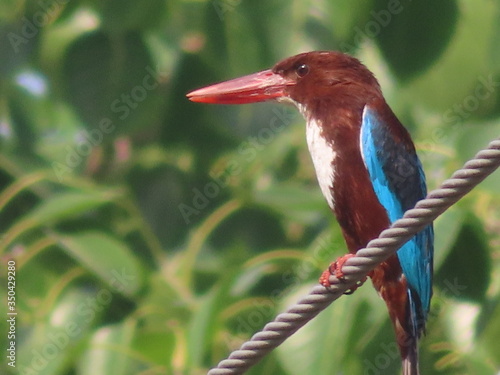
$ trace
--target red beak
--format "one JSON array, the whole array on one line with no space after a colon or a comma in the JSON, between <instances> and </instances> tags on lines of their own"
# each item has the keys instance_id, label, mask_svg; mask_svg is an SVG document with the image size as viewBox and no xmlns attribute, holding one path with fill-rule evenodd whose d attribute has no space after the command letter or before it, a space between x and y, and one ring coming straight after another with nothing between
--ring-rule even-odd
<instances>
[{"instance_id":1,"label":"red beak","mask_svg":"<svg viewBox=\"0 0 500 375\"><path fill-rule=\"evenodd\" d=\"M251 103L265 101L285 96L287 86L294 84L278 74L274 73L270 70L266 70L260 72L227 81L203 88L193 91L187 94L188 99L195 102L225 104L238 104Z\"/></svg>"}]
</instances>

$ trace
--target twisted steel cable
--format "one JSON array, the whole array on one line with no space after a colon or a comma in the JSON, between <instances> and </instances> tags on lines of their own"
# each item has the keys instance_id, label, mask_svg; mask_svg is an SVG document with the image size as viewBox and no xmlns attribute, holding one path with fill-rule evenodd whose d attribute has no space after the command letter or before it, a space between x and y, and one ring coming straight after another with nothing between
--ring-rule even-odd
<instances>
[{"instance_id":1,"label":"twisted steel cable","mask_svg":"<svg viewBox=\"0 0 500 375\"><path fill-rule=\"evenodd\" d=\"M217 367L210 370L207 375L231 375L242 374L269 352L279 345L344 293L362 279L379 264L394 253L417 233L432 222L446 210L454 204L500 166L500 137L490 143L487 148L479 152L460 169L455 172L450 179L444 181L440 188L430 192L425 199L418 202L414 208L407 211L402 218L394 222L392 226L381 233L379 237L369 242L366 248L360 249L354 257L348 259L341 270L346 277L340 282L333 274L329 280L332 286L328 289L318 284L303 298L285 312L278 315L275 320L269 323L259 332L226 359L220 362Z\"/></svg>"}]
</instances>

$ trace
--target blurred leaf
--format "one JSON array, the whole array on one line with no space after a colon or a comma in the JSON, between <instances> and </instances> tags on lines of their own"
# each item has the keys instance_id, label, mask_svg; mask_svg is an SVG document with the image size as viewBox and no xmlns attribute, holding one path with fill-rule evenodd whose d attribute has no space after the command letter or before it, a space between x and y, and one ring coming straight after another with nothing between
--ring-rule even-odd
<instances>
[{"instance_id":1,"label":"blurred leaf","mask_svg":"<svg viewBox=\"0 0 500 375\"><path fill-rule=\"evenodd\" d=\"M88 191L90 192L69 192L57 195L44 201L39 205L29 214L23 218L27 221L31 221L39 225L60 221L80 215L96 209L101 206L108 204L114 197L108 192Z\"/></svg>"},{"instance_id":2,"label":"blurred leaf","mask_svg":"<svg viewBox=\"0 0 500 375\"><path fill-rule=\"evenodd\" d=\"M51 98L52 89L46 77L40 72L32 70L24 70L15 77L17 83L11 86L9 108L12 115L13 130L17 136L16 142L27 151L32 151L43 157L53 161L52 166L57 177L62 179L72 168L83 167L82 161L86 155L84 151L76 149L75 134L81 130L82 126L75 114L67 103L55 101ZM70 143L75 145L69 148Z\"/></svg>"},{"instance_id":3,"label":"blurred leaf","mask_svg":"<svg viewBox=\"0 0 500 375\"><path fill-rule=\"evenodd\" d=\"M247 261L238 273L236 278L231 284L231 294L237 296L243 296L253 290L258 283L262 282L264 277L271 273L278 275L284 283L290 284L291 278L301 278L305 281L308 272L319 271L308 253L302 250L282 249L273 250L255 256ZM296 271L301 271L300 275L296 275ZM301 264L297 265L298 260Z\"/></svg>"},{"instance_id":4,"label":"blurred leaf","mask_svg":"<svg viewBox=\"0 0 500 375\"><path fill-rule=\"evenodd\" d=\"M498 338L500 334L500 298L497 296L496 300L488 303L484 312L478 320L478 343L481 347L483 351L489 354L489 358L491 362L496 368L500 368L500 360L498 357Z\"/></svg>"},{"instance_id":5,"label":"blurred leaf","mask_svg":"<svg viewBox=\"0 0 500 375\"><path fill-rule=\"evenodd\" d=\"M54 375L66 373L65 369L77 343L89 333L91 325L95 323L95 319L101 309L87 301L95 301L96 290L91 287L77 287L67 290L50 310L50 315L36 322L34 326L30 328L26 335L20 343L18 355L18 368L21 373L30 373L35 372L40 375Z\"/></svg>"},{"instance_id":6,"label":"blurred leaf","mask_svg":"<svg viewBox=\"0 0 500 375\"><path fill-rule=\"evenodd\" d=\"M49 224L53 224L88 212L106 204L110 203L112 199L116 197L112 192L100 192L96 189L95 191L81 192L68 192L52 197L41 202L36 208L19 220L7 231L5 237L0 240L0 248L7 248L9 244L23 233L31 229L38 227L43 227Z\"/></svg>"},{"instance_id":7,"label":"blurred leaf","mask_svg":"<svg viewBox=\"0 0 500 375\"><path fill-rule=\"evenodd\" d=\"M273 212L264 207L251 207L241 209L231 214L231 220L226 220L220 223L211 236L211 243L218 248L227 248L232 246L239 247L244 241L247 245L249 250L253 252L262 252L278 246L283 240L285 236L279 217Z\"/></svg>"},{"instance_id":8,"label":"blurred leaf","mask_svg":"<svg viewBox=\"0 0 500 375\"><path fill-rule=\"evenodd\" d=\"M493 355L487 356L479 355L475 354L467 356L467 368L466 370L468 374L486 375L498 374L498 370L500 367L500 363L497 359L496 353L490 353Z\"/></svg>"},{"instance_id":9,"label":"blurred leaf","mask_svg":"<svg viewBox=\"0 0 500 375\"><path fill-rule=\"evenodd\" d=\"M326 2L326 6L330 9L328 13L332 19L328 19L334 34L337 38L339 42L339 49L343 52L350 53L354 53L356 48L363 39L364 33L363 28L366 27L367 23L373 15L374 0L340 0L333 2Z\"/></svg>"},{"instance_id":10,"label":"blurred leaf","mask_svg":"<svg viewBox=\"0 0 500 375\"><path fill-rule=\"evenodd\" d=\"M77 112L86 122L89 128L94 129L106 127L105 135L110 134L115 135L124 132L128 126L141 127L146 127L156 120L160 112L158 90L161 73L151 60L150 55L140 34L130 32L126 34L114 35L108 35L98 31L80 36L68 49L65 58L64 69L67 95Z\"/></svg>"},{"instance_id":11,"label":"blurred leaf","mask_svg":"<svg viewBox=\"0 0 500 375\"><path fill-rule=\"evenodd\" d=\"M124 323L101 328L95 332L90 342L88 349L84 354L79 361L78 369L78 373L84 375L105 374L114 375L137 374L137 366L131 357L131 347L132 341L136 328L135 323L126 320Z\"/></svg>"},{"instance_id":12,"label":"blurred leaf","mask_svg":"<svg viewBox=\"0 0 500 375\"><path fill-rule=\"evenodd\" d=\"M466 213L458 207L452 207L437 219L434 225L435 240L434 243L434 269L436 273L440 268L452 249L457 242L457 238L466 218Z\"/></svg>"},{"instance_id":13,"label":"blurred leaf","mask_svg":"<svg viewBox=\"0 0 500 375\"><path fill-rule=\"evenodd\" d=\"M490 142L500 137L500 124L496 121L492 123L482 124L472 124L463 127L463 129L457 142L456 148L461 151L457 153L460 162L464 163L473 157L482 149L487 147Z\"/></svg>"},{"instance_id":14,"label":"blurred leaf","mask_svg":"<svg viewBox=\"0 0 500 375\"><path fill-rule=\"evenodd\" d=\"M352 296L343 296L301 329L292 337L282 344L277 350L282 365L289 374L305 374L322 373L329 374L344 373L348 374L361 373L364 367L366 372L366 359L362 362L360 358L369 358L371 354L361 351L370 341L384 322L388 320L388 315L372 287L367 283ZM303 288L290 295L281 303L282 309L294 302L307 293L308 289ZM392 336L391 328L384 324L385 331ZM381 342L377 341L377 350ZM399 355L396 362L399 366Z\"/></svg>"},{"instance_id":15,"label":"blurred leaf","mask_svg":"<svg viewBox=\"0 0 500 375\"><path fill-rule=\"evenodd\" d=\"M494 66L499 66L500 64L500 50L496 47L500 42L500 11L499 13L498 8L497 6L497 11L495 15L496 21L493 26L493 36L492 38L490 47L491 55L492 62Z\"/></svg>"},{"instance_id":16,"label":"blurred leaf","mask_svg":"<svg viewBox=\"0 0 500 375\"><path fill-rule=\"evenodd\" d=\"M232 289L234 295L241 296L245 295L245 293L251 290L263 277L266 273L266 271L269 267L267 263L263 264L259 264L256 266L248 267L240 272L237 278L234 282L231 289Z\"/></svg>"},{"instance_id":17,"label":"blurred leaf","mask_svg":"<svg viewBox=\"0 0 500 375\"><path fill-rule=\"evenodd\" d=\"M39 52L39 60L38 64L43 71L51 78L52 88L63 96L64 94L61 86L64 86L64 57L68 49L74 43L81 37L95 29L97 25L97 15L92 13L90 10L82 11L76 4L76 2L68 2L60 19L49 27L44 29L43 38L41 38Z\"/></svg>"},{"instance_id":18,"label":"blurred leaf","mask_svg":"<svg viewBox=\"0 0 500 375\"><path fill-rule=\"evenodd\" d=\"M469 125L462 133L457 143L457 149L461 151L458 154L460 161L464 163L472 157L483 148L487 147L489 143L500 136L500 124L496 123L492 123L479 125ZM480 184L477 189L482 191L486 191L499 197L500 191L498 187L500 186L500 171L497 169L494 173L485 179L485 181Z\"/></svg>"},{"instance_id":19,"label":"blurred leaf","mask_svg":"<svg viewBox=\"0 0 500 375\"><path fill-rule=\"evenodd\" d=\"M199 299L199 303L193 313L190 326L188 333L188 345L187 345L189 361L188 362L191 368L203 367L205 355L214 339L214 334L218 331L215 322L216 313L224 306L224 301L220 297L220 293L221 289L216 287Z\"/></svg>"},{"instance_id":20,"label":"blurred leaf","mask_svg":"<svg viewBox=\"0 0 500 375\"><path fill-rule=\"evenodd\" d=\"M0 21L12 20L18 17L21 8L19 2L16 0L4 0L0 5Z\"/></svg>"},{"instance_id":21,"label":"blurred leaf","mask_svg":"<svg viewBox=\"0 0 500 375\"><path fill-rule=\"evenodd\" d=\"M23 20L14 20L8 23L0 19L0 51L2 58L0 61L0 77L5 77L15 72L27 64L31 56L36 50L39 41L40 33L39 28L32 24L28 19L24 18Z\"/></svg>"},{"instance_id":22,"label":"blurred leaf","mask_svg":"<svg viewBox=\"0 0 500 375\"><path fill-rule=\"evenodd\" d=\"M124 243L103 233L95 232L84 232L67 236L57 235L58 241L69 254L80 262L114 291L121 293L130 298L138 292L142 283L142 277L143 271L139 262L133 254Z\"/></svg>"},{"instance_id":23,"label":"blurred leaf","mask_svg":"<svg viewBox=\"0 0 500 375\"><path fill-rule=\"evenodd\" d=\"M482 224L477 218L470 216L465 221L452 248L435 277L435 282L452 297L474 301L479 303L484 300L491 276L491 265L490 252L487 240L487 236L482 226Z\"/></svg>"},{"instance_id":24,"label":"blurred leaf","mask_svg":"<svg viewBox=\"0 0 500 375\"><path fill-rule=\"evenodd\" d=\"M327 206L325 201L319 190L315 188L313 191L307 190L300 186L286 184L274 184L263 190L259 190L255 192L255 199L256 203L262 204L272 208L289 218L304 223L310 223L317 220L324 210L325 211Z\"/></svg>"},{"instance_id":25,"label":"blurred leaf","mask_svg":"<svg viewBox=\"0 0 500 375\"><path fill-rule=\"evenodd\" d=\"M166 373L172 373L173 359L174 351L176 347L175 335L171 331L165 330L161 330L157 327L156 331L145 331L143 330L136 333L134 337L133 349L152 362L168 369Z\"/></svg>"},{"instance_id":26,"label":"blurred leaf","mask_svg":"<svg viewBox=\"0 0 500 375\"><path fill-rule=\"evenodd\" d=\"M249 73L255 70L261 70L268 67L285 56L285 52L291 40L291 31L293 27L294 19L291 12L291 3L284 0L270 2L265 0L235 2L234 9L223 14L222 19L226 25L226 42L229 48L229 68L234 74ZM219 3L224 3L224 0L219 0ZM239 41L245 40L244 45Z\"/></svg>"},{"instance_id":27,"label":"blurred leaf","mask_svg":"<svg viewBox=\"0 0 500 375\"><path fill-rule=\"evenodd\" d=\"M156 27L161 19L165 15L166 9L166 3L161 0L150 0L146 6L142 3L131 0L109 0L105 1L95 1L96 6L100 8L100 14L103 18L102 22L105 29L114 32L124 32L134 30L150 29Z\"/></svg>"},{"instance_id":28,"label":"blurred leaf","mask_svg":"<svg viewBox=\"0 0 500 375\"><path fill-rule=\"evenodd\" d=\"M382 0L378 0L376 9L373 14L373 19L366 24L364 31L369 36L375 36L382 52L393 72L402 80L406 80L431 66L442 53L453 35L458 15L458 7L455 0L442 0L437 2L430 0L413 1L409 0L397 2Z\"/></svg>"},{"instance_id":29,"label":"blurred leaf","mask_svg":"<svg viewBox=\"0 0 500 375\"><path fill-rule=\"evenodd\" d=\"M202 115L210 109L206 108L200 111L194 109L196 105L185 98L186 93L204 83L208 83L210 79L215 79L212 72L201 62L199 55L185 54L180 58L176 67L175 79L170 82L170 95L165 110L165 118L164 125L161 130L161 143L171 147L172 143L180 142L188 144L191 148L196 149L194 156L196 160L196 165L199 170L206 172L209 168L210 163L216 156L236 143L234 138L225 133L221 126L220 119ZM186 124L203 124L203 126L196 126L196 131Z\"/></svg>"},{"instance_id":30,"label":"blurred leaf","mask_svg":"<svg viewBox=\"0 0 500 375\"><path fill-rule=\"evenodd\" d=\"M437 112L441 119L443 125L450 127L457 126L467 120L470 115L471 111L457 108L458 105L464 107L466 99L470 96L475 97L475 91L490 74L494 73L499 70L489 59L477 57L491 54L491 43L493 35L493 28L496 21L497 5L493 2L486 0L480 0L473 3L466 1L460 1L460 17L456 26L454 35L443 55L433 67L409 82L406 86L398 88L398 95L404 95L409 105L414 108L417 103ZM433 10L436 6L440 8L452 7L450 0L446 0L426 5L428 7L425 12L434 14ZM422 30L416 30L411 38L419 37L422 31L427 29L426 24L421 24ZM423 52L425 57L426 46L422 46L423 50L415 48L413 54ZM394 46L393 53L403 56L404 52ZM417 42L407 42L407 48L413 48ZM429 34L428 36L434 38L438 44L442 42L435 36ZM411 24L420 22L420 18L416 18ZM417 6L428 3L414 2ZM450 20L448 16L443 15L444 19ZM439 24L440 17L435 18ZM425 19L432 16L421 16Z\"/></svg>"}]
</instances>

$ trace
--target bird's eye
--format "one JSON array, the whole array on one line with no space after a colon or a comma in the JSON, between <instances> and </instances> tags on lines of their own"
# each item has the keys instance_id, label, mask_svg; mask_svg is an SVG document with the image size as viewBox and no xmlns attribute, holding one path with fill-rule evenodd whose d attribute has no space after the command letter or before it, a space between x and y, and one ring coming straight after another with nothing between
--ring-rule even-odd
<instances>
[{"instance_id":1,"label":"bird's eye","mask_svg":"<svg viewBox=\"0 0 500 375\"><path fill-rule=\"evenodd\" d=\"M309 66L306 64L301 64L296 68L296 72L297 76L301 78L308 74L309 72Z\"/></svg>"}]
</instances>

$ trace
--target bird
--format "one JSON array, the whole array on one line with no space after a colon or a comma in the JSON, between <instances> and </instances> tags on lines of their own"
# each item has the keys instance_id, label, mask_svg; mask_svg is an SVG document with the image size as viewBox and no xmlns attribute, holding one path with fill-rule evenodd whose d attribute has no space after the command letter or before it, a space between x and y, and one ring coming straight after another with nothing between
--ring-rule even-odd
<instances>
[{"instance_id":1,"label":"bird","mask_svg":"<svg viewBox=\"0 0 500 375\"><path fill-rule=\"evenodd\" d=\"M372 72L355 57L338 51L313 51L299 54L282 60L269 69L199 89L187 94L188 99L194 102L220 104L243 104L274 100L295 105L306 121L306 140L321 191L340 226L349 252L332 263L319 279L321 284L328 288L330 273L342 279L342 267L345 262L411 208L427 194L425 174L410 135L385 100L380 85ZM433 226L429 225L369 273L373 286L386 304L394 330L402 361L403 375L419 375L418 341L424 333L432 295L434 237Z\"/></svg>"}]
</instances>

